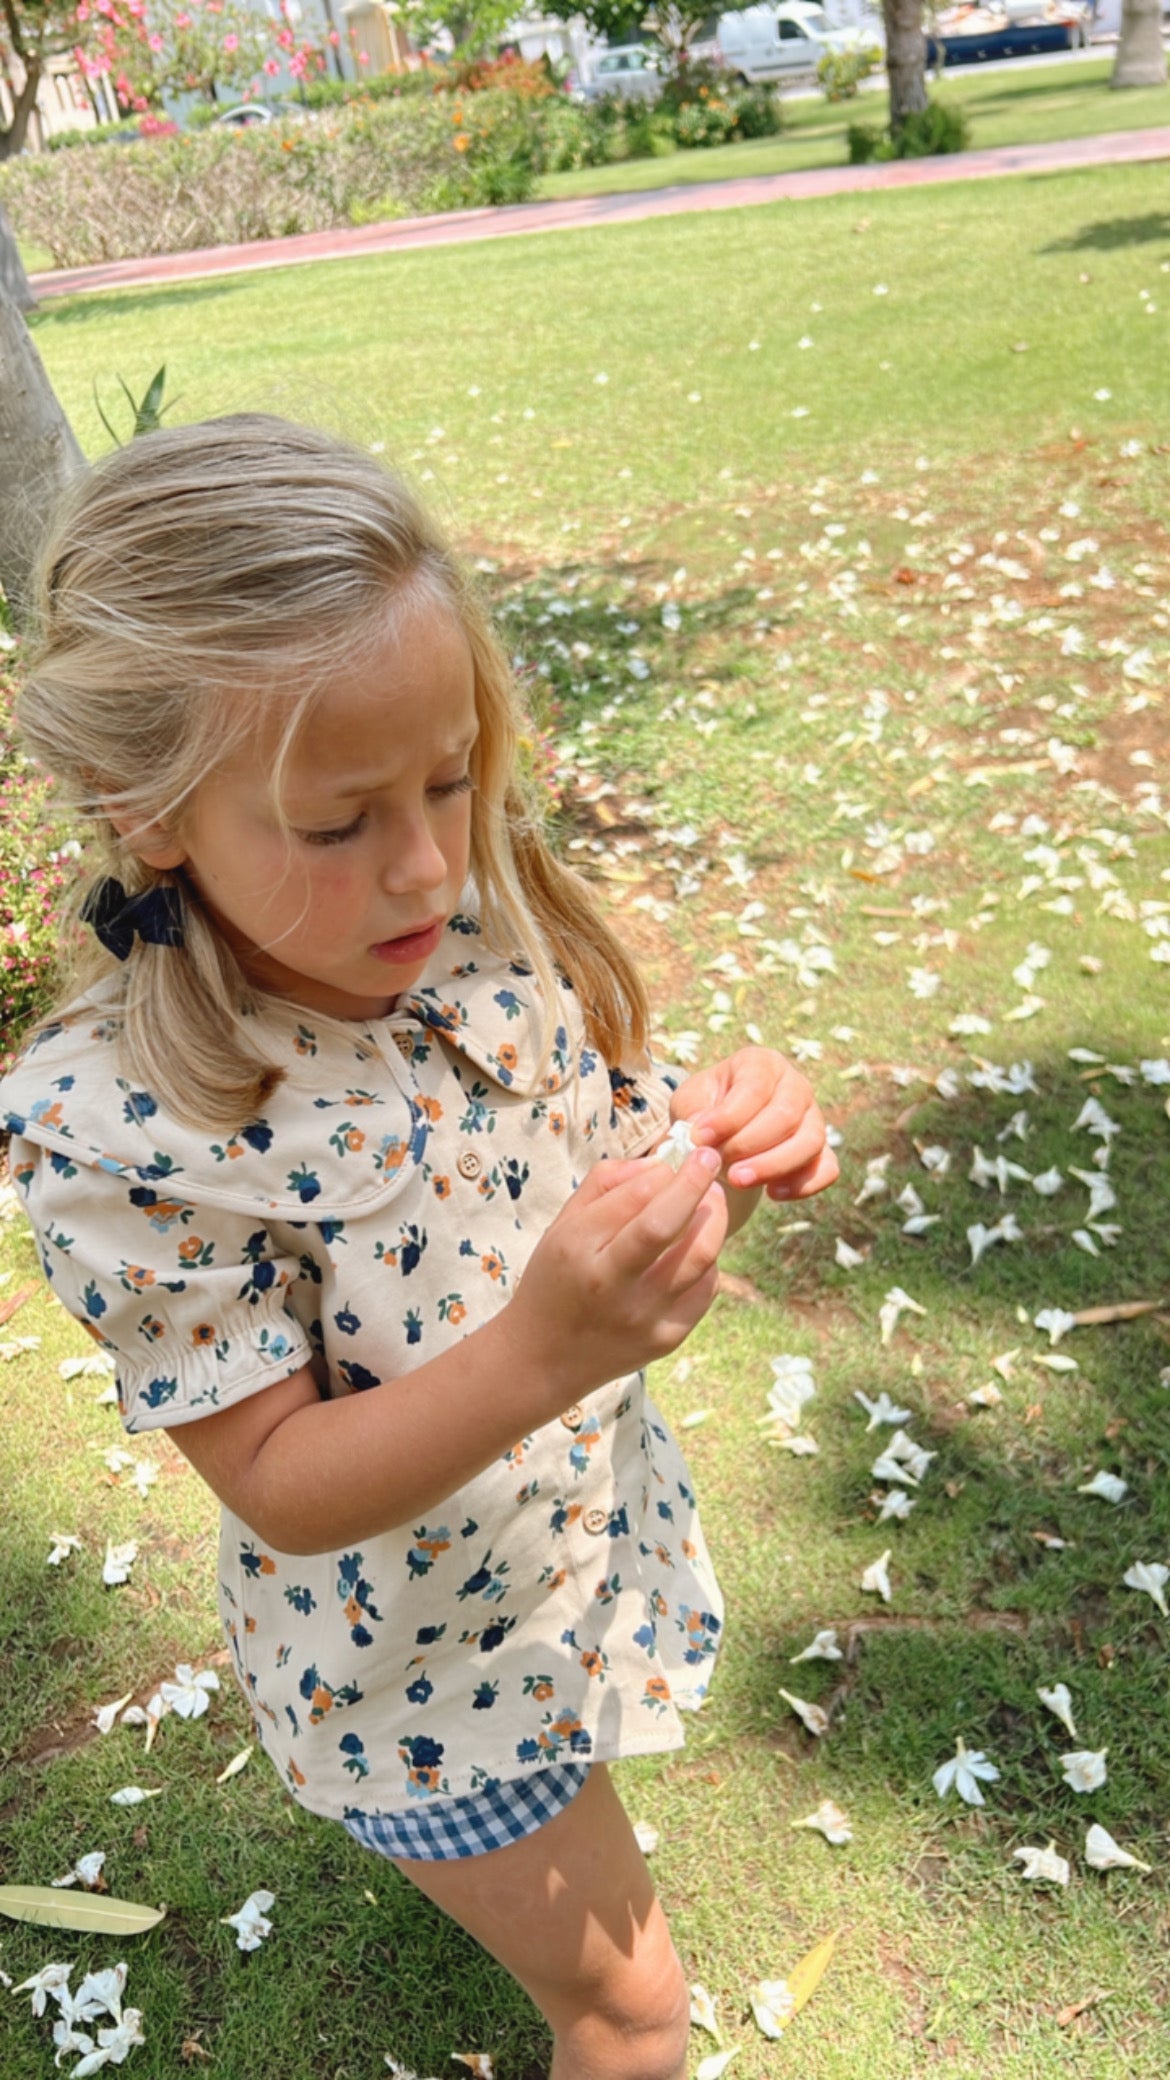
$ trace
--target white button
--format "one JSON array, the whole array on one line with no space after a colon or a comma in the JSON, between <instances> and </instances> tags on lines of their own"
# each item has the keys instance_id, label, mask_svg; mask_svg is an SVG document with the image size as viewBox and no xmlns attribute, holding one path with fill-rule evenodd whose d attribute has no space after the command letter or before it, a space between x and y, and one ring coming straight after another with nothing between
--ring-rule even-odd
<instances>
[{"instance_id":1,"label":"white button","mask_svg":"<svg viewBox=\"0 0 1170 2080\"><path fill-rule=\"evenodd\" d=\"M594 1506L584 1512L582 1522L584 1530L591 1535L599 1535L608 1529L610 1514L608 1510Z\"/></svg>"},{"instance_id":2,"label":"white button","mask_svg":"<svg viewBox=\"0 0 1170 2080\"><path fill-rule=\"evenodd\" d=\"M473 1180L479 1176L483 1166L480 1158L474 1151L468 1150L460 1154L457 1161L457 1171L464 1179Z\"/></svg>"},{"instance_id":3,"label":"white button","mask_svg":"<svg viewBox=\"0 0 1170 2080\"><path fill-rule=\"evenodd\" d=\"M584 1419L584 1410L578 1405L574 1404L565 1410L560 1417L560 1422L568 1431L575 1431L579 1429Z\"/></svg>"}]
</instances>

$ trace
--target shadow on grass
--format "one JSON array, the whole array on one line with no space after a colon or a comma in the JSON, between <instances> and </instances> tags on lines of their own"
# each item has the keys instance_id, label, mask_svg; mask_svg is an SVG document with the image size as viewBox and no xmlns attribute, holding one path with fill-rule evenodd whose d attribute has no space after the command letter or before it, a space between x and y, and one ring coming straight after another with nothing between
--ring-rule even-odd
<instances>
[{"instance_id":1,"label":"shadow on grass","mask_svg":"<svg viewBox=\"0 0 1170 2080\"><path fill-rule=\"evenodd\" d=\"M1153 243L1170 243L1170 212L1158 211L1135 217L1109 219L1083 226L1074 236L1048 244L1040 249L1041 255L1097 250L1109 251L1131 246Z\"/></svg>"},{"instance_id":2,"label":"shadow on grass","mask_svg":"<svg viewBox=\"0 0 1170 2080\"><path fill-rule=\"evenodd\" d=\"M169 309L186 309L241 292L252 284L253 277L249 272L234 276L223 276L171 287L162 284L139 291L108 289L52 296L41 301L26 321L33 332L55 325L74 326L105 322L110 317L132 316L142 311L156 313Z\"/></svg>"}]
</instances>

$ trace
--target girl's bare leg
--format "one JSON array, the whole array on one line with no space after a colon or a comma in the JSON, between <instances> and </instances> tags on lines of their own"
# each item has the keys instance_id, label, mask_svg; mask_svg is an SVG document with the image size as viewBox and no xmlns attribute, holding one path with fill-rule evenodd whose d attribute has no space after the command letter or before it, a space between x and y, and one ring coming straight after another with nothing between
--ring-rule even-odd
<instances>
[{"instance_id":1,"label":"girl's bare leg","mask_svg":"<svg viewBox=\"0 0 1170 2080\"><path fill-rule=\"evenodd\" d=\"M523 1986L552 2027L555 2045L549 2080L684 2080L690 1996L642 1853L604 1765L595 1765L579 1795L554 1819L525 1840L474 1858L436 1863L397 1861L397 1868L481 1943Z\"/></svg>"}]
</instances>

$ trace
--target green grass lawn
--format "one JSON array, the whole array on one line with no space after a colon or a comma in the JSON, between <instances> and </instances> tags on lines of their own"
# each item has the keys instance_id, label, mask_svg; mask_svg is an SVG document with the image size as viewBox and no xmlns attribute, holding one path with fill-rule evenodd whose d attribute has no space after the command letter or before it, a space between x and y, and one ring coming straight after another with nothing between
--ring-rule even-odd
<instances>
[{"instance_id":1,"label":"green grass lawn","mask_svg":"<svg viewBox=\"0 0 1170 2080\"><path fill-rule=\"evenodd\" d=\"M983 74L980 68L956 68L930 89L964 108L971 120L971 148L1044 143L1170 123L1170 86L1114 92L1108 87L1113 61L1111 57ZM545 176L538 191L542 199L630 191L847 164L846 130L851 122L883 124L888 120L888 95L868 91L851 102L831 105L819 97L784 98L785 128L779 137L710 149L674 152L657 159L639 160Z\"/></svg>"},{"instance_id":2,"label":"green grass lawn","mask_svg":"<svg viewBox=\"0 0 1170 2080\"><path fill-rule=\"evenodd\" d=\"M309 415L383 445L416 474L472 550L554 739L562 842L596 882L646 969L664 1050L704 1059L755 1033L803 1058L841 1140L842 1184L813 1205L764 1210L727 1257L735 1281L654 1390L683 1433L728 1602L728 1639L712 1696L682 1755L623 1767L630 1811L661 1830L653 1864L689 1974L713 1993L743 2080L798 2063L805 2080L912 2080L937 2068L968 2080L1163 2080L1170 1774L1165 1620L1121 1578L1134 1561L1170 1563L1168 1093L1153 1065L1170 1054L1165 963L1170 857L1165 805L1170 585L1164 409L1170 232L1154 174L1134 169L966 190L874 196L325 267L49 305L34 320L39 347L90 451L103 447L89 383L141 385L165 359L183 417L259 404ZM0 1964L16 1980L55 1957L128 1964L148 2040L127 2069L160 2080L204 2065L223 2080L376 2080L389 2053L422 2076L453 2071L452 2052L494 2051L500 2080L538 2080L546 2044L522 1997L384 1867L291 1806L261 1760L217 1786L248 1725L229 1681L199 1722L93 1735L93 1708L215 1653L213 1513L181 1459L156 1438L133 1448L161 1469L145 1503L101 1458L119 1433L96 1380L58 1377L82 1334L38 1294L0 1332L42 1339L1 1365L8 1534L0 1551L6 1680L0 1780L3 1878L47 1883L87 1849L105 1848L112 1891L169 1906L158 1929L125 1945L10 1927ZM906 1522L878 1523L872 1462L891 1429L869 1433L855 1391L892 1397L932 1459ZM757 2035L746 1997L838 1928L838 1960L784 2046ZM814 1457L773 1448L759 1428L778 1354L812 1360ZM1073 1746L1035 1692L1066 1682L1082 1748L1108 1751L1108 1783L1090 1796L1065 1787L1058 1759ZM981 1811L937 1800L930 1778L961 1738L1000 1768ZM40 2080L53 2047L22 1997L5 2018L5 2080ZM1034 1316L1147 1299L1165 1310L1047 1341ZM249 1958L219 1921L260 1885L276 1893L273 1937ZM1053 1840L1073 1866L1067 1891L1027 1884L1011 1852ZM0 1239L0 1302L36 1279L32 1239L13 1221ZM1090 1819L1154 1868L1150 1876L1085 1866ZM99 1587L105 1539L135 1536L142 1555L125 1589ZM828 1796L850 1816L847 1846L792 1827ZM831 1712L831 1732L816 1743L779 1698L781 1686ZM1116 1204L1088 1227L1088 1176L1104 1148ZM832 1624L846 1658L792 1666L791 1657ZM882 1344L878 1311L895 1285L919 1304ZM1129 1484L1120 1506L1078 1492L1101 1469ZM859 1580L891 1547L889 1608ZM969 1228L1019 1224L973 1265ZM126 1782L165 1794L127 1812L106 1803ZM85 1540L59 1570L44 1565L54 1531ZM914 1192L935 1224L913 1236Z\"/></svg>"}]
</instances>

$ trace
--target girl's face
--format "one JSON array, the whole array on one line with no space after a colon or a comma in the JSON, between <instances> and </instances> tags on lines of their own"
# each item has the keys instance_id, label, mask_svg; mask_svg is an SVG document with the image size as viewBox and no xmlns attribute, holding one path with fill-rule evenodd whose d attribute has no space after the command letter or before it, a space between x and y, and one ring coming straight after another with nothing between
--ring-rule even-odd
<instances>
[{"instance_id":1,"label":"girl's face","mask_svg":"<svg viewBox=\"0 0 1170 2080\"><path fill-rule=\"evenodd\" d=\"M151 856L153 865L185 865L249 976L266 988L312 1010L350 1019L378 1018L418 979L458 901L468 872L471 830L470 750L478 732L473 663L467 640L453 612L418 602L356 670L340 671L313 706L285 764L281 790L284 823L273 799L265 740L234 753L198 788L172 857ZM275 757L276 727L266 746Z\"/></svg>"}]
</instances>

